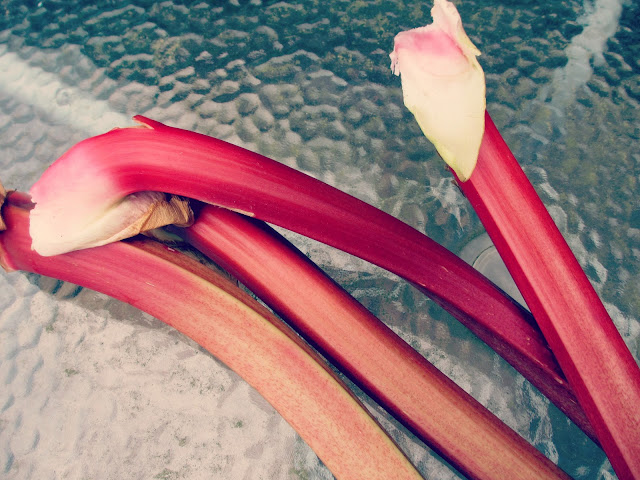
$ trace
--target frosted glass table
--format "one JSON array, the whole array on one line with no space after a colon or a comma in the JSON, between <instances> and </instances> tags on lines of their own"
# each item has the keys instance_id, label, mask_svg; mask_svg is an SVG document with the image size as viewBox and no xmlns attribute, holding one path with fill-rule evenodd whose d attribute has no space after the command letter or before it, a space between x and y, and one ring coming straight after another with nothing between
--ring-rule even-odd
<instances>
[{"instance_id":1,"label":"frosted glass table","mask_svg":"<svg viewBox=\"0 0 640 480\"><path fill-rule=\"evenodd\" d=\"M61 0L36 2L4 2L0 18L0 177L7 188L27 190L48 165L78 140L127 124L135 113L227 140L301 169L395 215L466 258L510 288L476 217L404 106L398 78L390 74L388 54L397 31L430 23L429 3L394 0L363 2L328 1L278 2L267 1L189 2L113 1L99 6ZM153 318L93 292L33 274L0 274L0 476L7 479L52 478L324 479L332 476L268 403L216 359ZM457 3L469 35L483 52L480 60L486 72L488 108L589 275L636 358L640 357L640 206L638 202L640 118L640 40L638 3L615 0L567 0L549 3L471 0ZM605 457L586 437L498 357L413 288L374 267L298 236L288 237L437 366L572 475L586 480L615 477ZM423 473L431 478L458 478L457 473L364 398Z\"/></svg>"}]
</instances>

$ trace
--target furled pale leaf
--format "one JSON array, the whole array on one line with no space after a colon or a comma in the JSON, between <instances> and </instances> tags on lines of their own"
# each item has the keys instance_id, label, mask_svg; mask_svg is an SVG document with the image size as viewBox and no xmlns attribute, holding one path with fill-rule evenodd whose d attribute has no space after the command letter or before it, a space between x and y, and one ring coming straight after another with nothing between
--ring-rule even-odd
<instances>
[{"instance_id":1,"label":"furled pale leaf","mask_svg":"<svg viewBox=\"0 0 640 480\"><path fill-rule=\"evenodd\" d=\"M468 179L475 166L484 131L485 91L484 73L476 58L480 53L470 40L463 29L461 19L454 5L446 0L436 0L432 10L433 24L399 33L395 38L394 51L390 54L392 71L401 77L405 105L414 115L423 132L436 147L440 155L462 180Z\"/></svg>"}]
</instances>

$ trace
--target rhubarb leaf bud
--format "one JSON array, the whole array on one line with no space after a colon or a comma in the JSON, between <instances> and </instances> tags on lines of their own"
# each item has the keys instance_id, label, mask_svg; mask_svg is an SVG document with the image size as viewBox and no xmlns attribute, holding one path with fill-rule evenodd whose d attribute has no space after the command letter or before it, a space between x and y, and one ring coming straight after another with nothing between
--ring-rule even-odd
<instances>
[{"instance_id":1,"label":"rhubarb leaf bud","mask_svg":"<svg viewBox=\"0 0 640 480\"><path fill-rule=\"evenodd\" d=\"M459 13L453 4L445 0L435 0L431 13L433 18L433 24L399 33L395 38L393 51L390 55L392 72L401 76L404 104L414 115L423 132L436 147L440 155L462 181L469 178L476 164L480 145L484 132L484 114L486 105L484 73L476 57L481 54L464 31Z\"/></svg>"}]
</instances>

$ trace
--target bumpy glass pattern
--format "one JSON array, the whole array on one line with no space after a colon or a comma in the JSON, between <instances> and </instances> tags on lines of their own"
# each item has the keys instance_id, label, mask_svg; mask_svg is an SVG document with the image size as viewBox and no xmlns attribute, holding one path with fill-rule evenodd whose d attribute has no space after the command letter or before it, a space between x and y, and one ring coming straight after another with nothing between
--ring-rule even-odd
<instances>
[{"instance_id":1,"label":"bumpy glass pattern","mask_svg":"<svg viewBox=\"0 0 640 480\"><path fill-rule=\"evenodd\" d=\"M231 141L303 170L397 216L468 259L510 288L476 218L402 102L399 79L390 73L388 57L396 32L430 23L429 3L397 0L214 1L110 1L93 4L64 0L0 1L0 174L6 187L26 191L49 163L80 139L129 123L136 114ZM4 478L323 479L332 477L303 442L263 399L218 361L164 325L126 305L72 285L30 274L0 275L0 475ZM593 282L636 358L640 357L640 205L637 200L640 177L640 48L639 3L620 0L565 0L554 2L519 0L456 1L470 38L483 52L479 60L486 72L489 110ZM574 477L587 479L616 478L602 453L505 363L408 285L368 265L300 237L288 237L436 365ZM435 455L371 404L373 410L424 474L433 478L459 478Z\"/></svg>"}]
</instances>

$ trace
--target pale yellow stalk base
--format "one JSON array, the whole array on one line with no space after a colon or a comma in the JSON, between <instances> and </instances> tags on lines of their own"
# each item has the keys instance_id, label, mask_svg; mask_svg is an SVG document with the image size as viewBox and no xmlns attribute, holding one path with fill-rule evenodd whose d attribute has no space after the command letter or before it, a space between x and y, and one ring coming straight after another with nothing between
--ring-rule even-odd
<instances>
[{"instance_id":1,"label":"pale yellow stalk base","mask_svg":"<svg viewBox=\"0 0 640 480\"><path fill-rule=\"evenodd\" d=\"M441 156L463 181L469 178L476 164L480 145L484 131L484 114L486 105L484 73L476 57L481 53L466 35L458 12L453 4L444 0L435 0L432 12L433 24L400 33L396 36L394 50L390 55L392 72L401 77L405 105L414 115L425 136L433 143Z\"/></svg>"}]
</instances>

